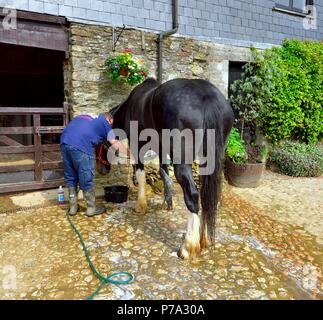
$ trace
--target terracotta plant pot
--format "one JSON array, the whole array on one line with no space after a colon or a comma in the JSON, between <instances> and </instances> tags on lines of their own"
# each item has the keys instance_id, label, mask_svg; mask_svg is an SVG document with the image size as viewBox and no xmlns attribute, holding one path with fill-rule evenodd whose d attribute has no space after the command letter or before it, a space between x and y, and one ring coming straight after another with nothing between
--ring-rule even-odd
<instances>
[{"instance_id":1,"label":"terracotta plant pot","mask_svg":"<svg viewBox=\"0 0 323 320\"><path fill-rule=\"evenodd\" d=\"M231 185L242 188L253 188L258 186L260 182L261 177L265 168L265 163L257 163L237 164L233 162L229 159L226 159L225 164L225 174L226 178Z\"/></svg>"}]
</instances>

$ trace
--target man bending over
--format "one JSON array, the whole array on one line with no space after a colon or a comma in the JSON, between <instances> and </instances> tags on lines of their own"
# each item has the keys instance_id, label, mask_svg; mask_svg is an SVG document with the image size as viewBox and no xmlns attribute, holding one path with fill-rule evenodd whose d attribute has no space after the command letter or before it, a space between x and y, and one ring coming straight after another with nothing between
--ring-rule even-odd
<instances>
[{"instance_id":1,"label":"man bending over","mask_svg":"<svg viewBox=\"0 0 323 320\"><path fill-rule=\"evenodd\" d=\"M94 187L95 155L95 147L103 141L108 140L115 149L130 157L130 151L118 140L116 140L112 128L113 122L113 118L110 113L101 114L96 118L90 115L84 114L77 116L67 125L62 134L60 146L63 159L64 169L64 177L68 187L69 197L69 214L74 215L78 212L77 195L77 186L79 185L84 194L84 198L87 204L87 210L85 214L90 217L104 213L106 209L103 207L96 207Z\"/></svg>"}]
</instances>

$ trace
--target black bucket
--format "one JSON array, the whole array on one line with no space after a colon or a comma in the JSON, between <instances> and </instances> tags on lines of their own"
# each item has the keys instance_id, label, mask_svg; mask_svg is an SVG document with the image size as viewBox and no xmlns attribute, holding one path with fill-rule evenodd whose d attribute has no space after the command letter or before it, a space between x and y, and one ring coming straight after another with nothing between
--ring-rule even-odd
<instances>
[{"instance_id":1,"label":"black bucket","mask_svg":"<svg viewBox=\"0 0 323 320\"><path fill-rule=\"evenodd\" d=\"M108 202L118 203L122 203L127 201L129 188L126 186L118 185L114 185L116 186L109 186L104 188L105 192L105 200Z\"/></svg>"}]
</instances>

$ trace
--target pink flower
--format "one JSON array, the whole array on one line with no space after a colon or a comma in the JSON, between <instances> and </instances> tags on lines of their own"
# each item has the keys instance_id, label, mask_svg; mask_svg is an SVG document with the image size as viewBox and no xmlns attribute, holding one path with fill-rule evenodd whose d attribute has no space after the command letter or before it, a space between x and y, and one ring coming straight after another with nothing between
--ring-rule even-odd
<instances>
[{"instance_id":1,"label":"pink flower","mask_svg":"<svg viewBox=\"0 0 323 320\"><path fill-rule=\"evenodd\" d=\"M125 48L124 51L126 53L130 53L133 51L129 48Z\"/></svg>"}]
</instances>

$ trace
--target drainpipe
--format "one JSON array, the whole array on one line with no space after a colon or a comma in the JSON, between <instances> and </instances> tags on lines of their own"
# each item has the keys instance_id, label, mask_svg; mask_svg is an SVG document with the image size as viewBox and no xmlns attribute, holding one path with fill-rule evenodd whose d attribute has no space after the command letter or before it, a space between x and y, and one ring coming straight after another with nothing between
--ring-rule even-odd
<instances>
[{"instance_id":1,"label":"drainpipe","mask_svg":"<svg viewBox=\"0 0 323 320\"><path fill-rule=\"evenodd\" d=\"M179 28L178 17L178 0L172 0L173 10L173 29L166 31L162 31L158 36L157 42L158 52L158 73L157 77L158 76L157 80L161 83L162 83L163 69L163 39L177 32Z\"/></svg>"}]
</instances>

